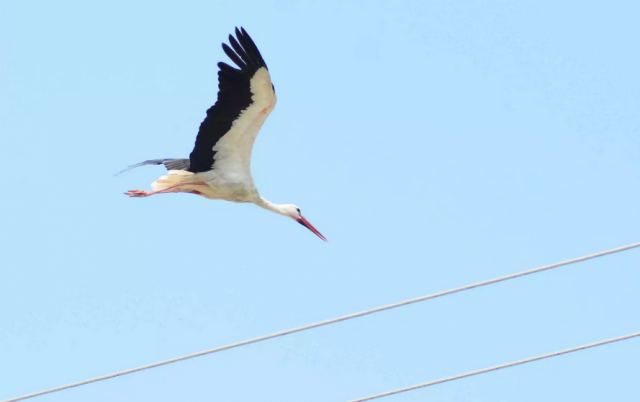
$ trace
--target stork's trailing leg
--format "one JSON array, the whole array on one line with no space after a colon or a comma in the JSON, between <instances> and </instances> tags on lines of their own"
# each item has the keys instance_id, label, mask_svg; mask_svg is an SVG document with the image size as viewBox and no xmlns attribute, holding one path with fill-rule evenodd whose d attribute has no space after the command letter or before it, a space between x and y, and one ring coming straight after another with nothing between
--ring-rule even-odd
<instances>
[{"instance_id":1,"label":"stork's trailing leg","mask_svg":"<svg viewBox=\"0 0 640 402\"><path fill-rule=\"evenodd\" d=\"M147 197L152 195L164 193L183 192L191 192L190 190L178 189L185 184L179 184L174 186L160 190L154 191L134 190L130 190L123 194L133 197Z\"/></svg>"},{"instance_id":2,"label":"stork's trailing leg","mask_svg":"<svg viewBox=\"0 0 640 402\"><path fill-rule=\"evenodd\" d=\"M169 189L165 189L158 191L148 191L140 190L134 189L136 190L130 190L123 194L128 196L137 198L146 197L158 194L180 192L189 193L197 195L202 195L202 192L196 189L190 188L192 189L178 189L176 185L175 188ZM184 186L182 184L178 186Z\"/></svg>"},{"instance_id":3,"label":"stork's trailing leg","mask_svg":"<svg viewBox=\"0 0 640 402\"><path fill-rule=\"evenodd\" d=\"M158 194L167 193L184 192L189 193L193 193L193 190L181 189L176 188L174 189L165 189L157 191L148 191L140 190L136 189L125 192L124 194L131 197L146 197Z\"/></svg>"},{"instance_id":4,"label":"stork's trailing leg","mask_svg":"<svg viewBox=\"0 0 640 402\"><path fill-rule=\"evenodd\" d=\"M130 190L123 194L130 196L131 197L148 197L156 194L171 193L188 193L202 195L201 188L207 184L200 182L182 182L168 186L165 186L172 181L166 180L167 176L164 176L155 181L153 186L154 190L153 191L135 190Z\"/></svg>"}]
</instances>

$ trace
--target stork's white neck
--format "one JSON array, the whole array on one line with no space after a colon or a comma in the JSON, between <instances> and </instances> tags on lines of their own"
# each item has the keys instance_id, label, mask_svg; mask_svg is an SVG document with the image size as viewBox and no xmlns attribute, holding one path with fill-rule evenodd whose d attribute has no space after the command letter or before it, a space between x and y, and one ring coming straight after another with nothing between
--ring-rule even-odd
<instances>
[{"instance_id":1,"label":"stork's white neck","mask_svg":"<svg viewBox=\"0 0 640 402\"><path fill-rule=\"evenodd\" d=\"M285 216L291 217L291 204L277 204L265 199L259 196L255 204L263 208L279 214Z\"/></svg>"}]
</instances>

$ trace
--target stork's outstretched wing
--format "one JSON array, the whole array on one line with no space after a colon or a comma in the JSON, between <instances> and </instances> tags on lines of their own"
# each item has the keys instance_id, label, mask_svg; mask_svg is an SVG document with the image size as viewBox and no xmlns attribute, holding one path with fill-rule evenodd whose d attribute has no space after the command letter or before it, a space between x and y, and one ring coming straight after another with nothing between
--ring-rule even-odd
<instances>
[{"instance_id":1,"label":"stork's outstretched wing","mask_svg":"<svg viewBox=\"0 0 640 402\"><path fill-rule=\"evenodd\" d=\"M257 133L276 103L275 93L266 64L255 44L243 28L236 28L235 37L229 36L230 48L227 44L222 45L224 51L238 68L233 67L225 63L218 63L219 91L217 101L207 112L206 117L200 126L194 148L190 155L189 171L196 173L212 170L225 171L232 174L250 174L251 151Z\"/></svg>"}]
</instances>

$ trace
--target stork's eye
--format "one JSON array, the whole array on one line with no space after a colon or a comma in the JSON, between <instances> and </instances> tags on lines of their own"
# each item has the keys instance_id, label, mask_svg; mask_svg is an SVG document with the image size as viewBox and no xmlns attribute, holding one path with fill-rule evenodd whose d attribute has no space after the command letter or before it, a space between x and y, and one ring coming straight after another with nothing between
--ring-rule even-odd
<instances>
[{"instance_id":1,"label":"stork's eye","mask_svg":"<svg viewBox=\"0 0 640 402\"><path fill-rule=\"evenodd\" d=\"M299 215L300 214L301 214L300 208L296 208L296 209Z\"/></svg>"}]
</instances>

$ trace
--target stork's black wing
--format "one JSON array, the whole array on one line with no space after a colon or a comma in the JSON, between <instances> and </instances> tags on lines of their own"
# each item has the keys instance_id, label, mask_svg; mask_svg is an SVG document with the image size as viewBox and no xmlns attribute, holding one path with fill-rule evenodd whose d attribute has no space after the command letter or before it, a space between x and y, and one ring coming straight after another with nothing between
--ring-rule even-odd
<instances>
[{"instance_id":1,"label":"stork's black wing","mask_svg":"<svg viewBox=\"0 0 640 402\"><path fill-rule=\"evenodd\" d=\"M259 128L275 104L275 97L266 64L254 42L243 28L235 28L235 37L229 34L229 45L222 44L223 50L238 68L233 67L223 62L218 63L219 70L218 74L219 86L217 101L206 113L206 117L200 126L193 150L190 155L189 171L196 173L211 170L216 160L216 154L223 146L226 159L230 159L234 169L241 159L250 158L251 146ZM229 144L217 144L225 136L234 138L225 141ZM238 122L241 115L242 122ZM246 144L249 143L248 151Z\"/></svg>"}]
</instances>

